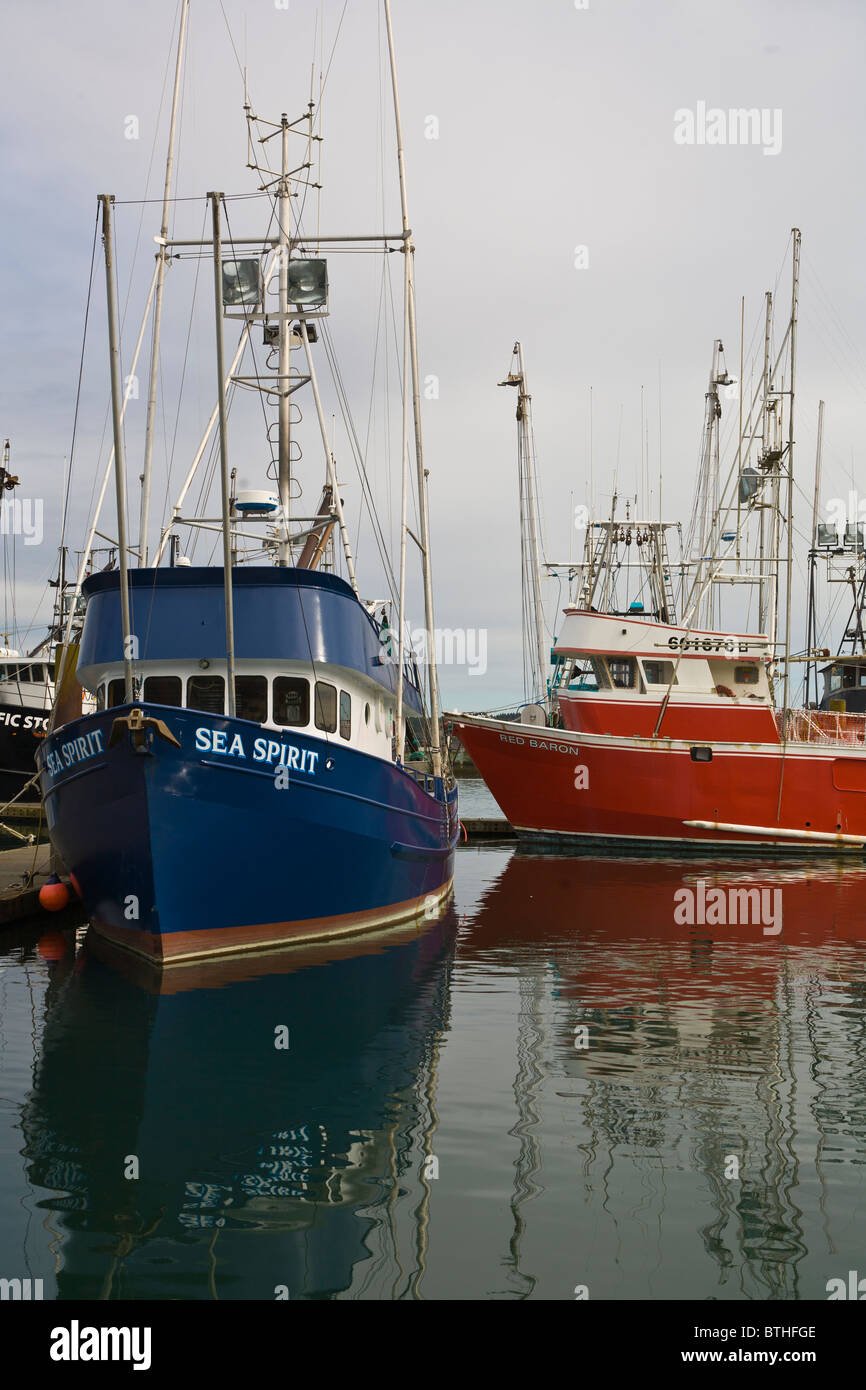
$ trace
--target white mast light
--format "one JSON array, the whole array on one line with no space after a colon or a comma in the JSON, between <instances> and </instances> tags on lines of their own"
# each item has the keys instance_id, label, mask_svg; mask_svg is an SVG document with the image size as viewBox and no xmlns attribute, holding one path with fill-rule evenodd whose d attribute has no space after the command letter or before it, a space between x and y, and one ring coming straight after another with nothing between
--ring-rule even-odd
<instances>
[{"instance_id":1,"label":"white mast light","mask_svg":"<svg viewBox=\"0 0 866 1390\"><path fill-rule=\"evenodd\" d=\"M327 262L323 259L290 259L288 263L288 301L296 305L307 305L313 307L324 307L327 303L328 288L327 271Z\"/></svg>"},{"instance_id":2,"label":"white mast light","mask_svg":"<svg viewBox=\"0 0 866 1390\"><path fill-rule=\"evenodd\" d=\"M222 268L223 303L225 307L234 306L255 306L261 303L263 291L261 263L257 258L223 260Z\"/></svg>"}]
</instances>

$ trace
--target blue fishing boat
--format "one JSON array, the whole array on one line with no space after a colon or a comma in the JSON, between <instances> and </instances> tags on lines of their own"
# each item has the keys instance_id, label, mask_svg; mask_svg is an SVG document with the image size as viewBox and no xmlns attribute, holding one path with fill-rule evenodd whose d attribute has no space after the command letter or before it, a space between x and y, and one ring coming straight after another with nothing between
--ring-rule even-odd
<instances>
[{"instance_id":1,"label":"blue fishing boat","mask_svg":"<svg viewBox=\"0 0 866 1390\"><path fill-rule=\"evenodd\" d=\"M84 616L80 635L72 627L73 601L53 724L37 762L51 839L98 933L158 964L345 935L435 913L450 891L459 828L456 786L441 744L434 642L427 638L422 675L407 636L406 583L410 452L414 453L426 634L433 634L427 480L422 453L412 259L395 80L394 87L403 228L397 235L308 237L291 220L290 137L315 140L315 105L298 121L263 122L246 107L247 121L281 139L280 168L260 170L276 230L257 241L224 237L225 199L210 192L211 239L168 241L168 179L155 272L154 366L165 263L183 245L213 259L215 320L220 517L181 515L195 463L149 564L150 427L146 438L138 550L127 545L123 425L113 250L113 198L100 195L107 290L117 516L117 566L81 580ZM386 255L403 255L404 326L400 561L386 576L390 599L361 600L312 346L328 331L328 271L320 246L357 243ZM227 392L250 384L278 407L274 489L238 490L229 463ZM325 456L321 500L313 516L297 516L294 392L309 387ZM198 566L179 553L182 535L209 529L222 549L222 565ZM241 376L238 367L253 326L262 327L270 369ZM73 659L76 684L95 698L96 711L76 718L67 699ZM228 370L224 364L223 323L231 317L243 322L239 351ZM185 10L178 45L177 97Z\"/></svg>"}]
</instances>

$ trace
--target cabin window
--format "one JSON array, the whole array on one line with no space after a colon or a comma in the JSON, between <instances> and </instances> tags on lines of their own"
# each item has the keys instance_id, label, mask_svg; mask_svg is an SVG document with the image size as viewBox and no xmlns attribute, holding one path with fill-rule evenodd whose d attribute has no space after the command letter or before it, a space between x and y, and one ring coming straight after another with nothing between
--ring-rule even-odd
<instances>
[{"instance_id":1,"label":"cabin window","mask_svg":"<svg viewBox=\"0 0 866 1390\"><path fill-rule=\"evenodd\" d=\"M108 708L123 705L126 701L126 687L125 678L112 679L108 684Z\"/></svg>"},{"instance_id":2,"label":"cabin window","mask_svg":"<svg viewBox=\"0 0 866 1390\"><path fill-rule=\"evenodd\" d=\"M223 676L209 676L200 675L190 677L187 682L187 707L209 713L223 715L225 700L225 682Z\"/></svg>"},{"instance_id":3,"label":"cabin window","mask_svg":"<svg viewBox=\"0 0 866 1390\"><path fill-rule=\"evenodd\" d=\"M31 667L31 672L30 679L36 683L44 683L44 667L40 664L36 664Z\"/></svg>"},{"instance_id":4,"label":"cabin window","mask_svg":"<svg viewBox=\"0 0 866 1390\"><path fill-rule=\"evenodd\" d=\"M328 732L335 732L337 728L337 688L328 683L316 681L315 690L315 728Z\"/></svg>"},{"instance_id":5,"label":"cabin window","mask_svg":"<svg viewBox=\"0 0 866 1390\"><path fill-rule=\"evenodd\" d=\"M369 703L366 703L364 716L365 720L365 725L369 725L370 721L370 716L371 712Z\"/></svg>"},{"instance_id":6,"label":"cabin window","mask_svg":"<svg viewBox=\"0 0 866 1390\"><path fill-rule=\"evenodd\" d=\"M340 690L339 716L339 729L340 737L347 740L351 739L351 698L350 693Z\"/></svg>"},{"instance_id":7,"label":"cabin window","mask_svg":"<svg viewBox=\"0 0 866 1390\"><path fill-rule=\"evenodd\" d=\"M268 705L267 677L261 675L240 675L235 677L236 717L262 724L266 722Z\"/></svg>"},{"instance_id":8,"label":"cabin window","mask_svg":"<svg viewBox=\"0 0 866 1390\"><path fill-rule=\"evenodd\" d=\"M143 697L145 701L170 706L182 706L182 679L178 676L150 676L145 679L143 689Z\"/></svg>"},{"instance_id":9,"label":"cabin window","mask_svg":"<svg viewBox=\"0 0 866 1390\"><path fill-rule=\"evenodd\" d=\"M734 671L734 681L738 684L757 684L759 677L759 669L757 664L751 664L736 665Z\"/></svg>"},{"instance_id":10,"label":"cabin window","mask_svg":"<svg viewBox=\"0 0 866 1390\"><path fill-rule=\"evenodd\" d=\"M648 685L662 685L666 686L672 683L677 683L674 673L674 662L666 660L643 660L644 679Z\"/></svg>"},{"instance_id":11,"label":"cabin window","mask_svg":"<svg viewBox=\"0 0 866 1390\"><path fill-rule=\"evenodd\" d=\"M568 688L577 689L597 689L599 685L599 676L592 661L585 659L579 659L572 662L565 678L565 683ZM560 657L560 662L564 662L566 658ZM603 665L599 661L598 666Z\"/></svg>"},{"instance_id":12,"label":"cabin window","mask_svg":"<svg viewBox=\"0 0 866 1390\"><path fill-rule=\"evenodd\" d=\"M636 660L631 657L608 656L608 666L612 683L615 688L630 689L634 688L636 683Z\"/></svg>"},{"instance_id":13,"label":"cabin window","mask_svg":"<svg viewBox=\"0 0 866 1390\"><path fill-rule=\"evenodd\" d=\"M96 705L97 711L101 711L105 709L106 689L104 683L99 685L96 694Z\"/></svg>"},{"instance_id":14,"label":"cabin window","mask_svg":"<svg viewBox=\"0 0 866 1390\"><path fill-rule=\"evenodd\" d=\"M310 710L310 688L308 679L289 677L276 677L273 683L273 719L275 724L283 726L305 726L309 724Z\"/></svg>"},{"instance_id":15,"label":"cabin window","mask_svg":"<svg viewBox=\"0 0 866 1390\"><path fill-rule=\"evenodd\" d=\"M611 688L611 681L604 662L602 659L593 656L590 660L592 671L595 676L597 685L600 690Z\"/></svg>"}]
</instances>

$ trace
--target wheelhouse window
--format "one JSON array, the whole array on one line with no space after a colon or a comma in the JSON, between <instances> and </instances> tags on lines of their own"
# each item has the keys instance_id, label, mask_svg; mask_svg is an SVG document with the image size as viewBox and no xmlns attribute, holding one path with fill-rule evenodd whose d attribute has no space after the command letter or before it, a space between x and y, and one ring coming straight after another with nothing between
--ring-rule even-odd
<instances>
[{"instance_id":1,"label":"wheelhouse window","mask_svg":"<svg viewBox=\"0 0 866 1390\"><path fill-rule=\"evenodd\" d=\"M757 684L759 677L759 669L757 664L749 663L735 666L734 673L734 679L736 684Z\"/></svg>"},{"instance_id":2,"label":"wheelhouse window","mask_svg":"<svg viewBox=\"0 0 866 1390\"><path fill-rule=\"evenodd\" d=\"M125 703L125 678L117 678L112 680L108 684L108 697L107 704L109 708L121 705Z\"/></svg>"},{"instance_id":3,"label":"wheelhouse window","mask_svg":"<svg viewBox=\"0 0 866 1390\"><path fill-rule=\"evenodd\" d=\"M642 664L644 676L647 685L668 685L672 682L677 683L674 673L674 662L665 660L644 660Z\"/></svg>"},{"instance_id":4,"label":"wheelhouse window","mask_svg":"<svg viewBox=\"0 0 866 1390\"><path fill-rule=\"evenodd\" d=\"M636 684L636 660L632 657L609 656L607 660L612 683L615 688L630 689L634 688Z\"/></svg>"},{"instance_id":5,"label":"wheelhouse window","mask_svg":"<svg viewBox=\"0 0 866 1390\"><path fill-rule=\"evenodd\" d=\"M223 714L225 703L225 682L222 676L200 676L191 676L187 682L187 707L214 714Z\"/></svg>"},{"instance_id":6,"label":"wheelhouse window","mask_svg":"<svg viewBox=\"0 0 866 1390\"><path fill-rule=\"evenodd\" d=\"M340 690L339 713L339 731L340 737L347 740L351 739L351 698L350 693Z\"/></svg>"},{"instance_id":7,"label":"wheelhouse window","mask_svg":"<svg viewBox=\"0 0 866 1390\"><path fill-rule=\"evenodd\" d=\"M101 711L105 709L106 705L106 688L104 684L99 684L96 694L96 707L97 711Z\"/></svg>"},{"instance_id":8,"label":"wheelhouse window","mask_svg":"<svg viewBox=\"0 0 866 1390\"><path fill-rule=\"evenodd\" d=\"M603 659L594 656L590 658L591 668L595 678L598 689L611 689L611 680Z\"/></svg>"},{"instance_id":9,"label":"wheelhouse window","mask_svg":"<svg viewBox=\"0 0 866 1390\"><path fill-rule=\"evenodd\" d=\"M593 662L585 658L581 658L572 662L567 674L565 683L568 688L575 689L588 689L593 690L599 688L599 678Z\"/></svg>"},{"instance_id":10,"label":"wheelhouse window","mask_svg":"<svg viewBox=\"0 0 866 1390\"><path fill-rule=\"evenodd\" d=\"M309 724L310 712L310 683L306 678L280 677L273 679L273 720L275 724L283 726L305 726Z\"/></svg>"},{"instance_id":11,"label":"wheelhouse window","mask_svg":"<svg viewBox=\"0 0 866 1390\"><path fill-rule=\"evenodd\" d=\"M262 724L266 722L268 701L267 677L258 675L240 675L235 677L235 700L237 717Z\"/></svg>"},{"instance_id":12,"label":"wheelhouse window","mask_svg":"<svg viewBox=\"0 0 866 1390\"><path fill-rule=\"evenodd\" d=\"M170 706L182 706L182 679L178 676L149 676L144 680L143 691L143 697L145 701Z\"/></svg>"},{"instance_id":13,"label":"wheelhouse window","mask_svg":"<svg viewBox=\"0 0 866 1390\"><path fill-rule=\"evenodd\" d=\"M336 732L337 726L337 688L329 683L316 681L315 690L315 727L326 732Z\"/></svg>"}]
</instances>

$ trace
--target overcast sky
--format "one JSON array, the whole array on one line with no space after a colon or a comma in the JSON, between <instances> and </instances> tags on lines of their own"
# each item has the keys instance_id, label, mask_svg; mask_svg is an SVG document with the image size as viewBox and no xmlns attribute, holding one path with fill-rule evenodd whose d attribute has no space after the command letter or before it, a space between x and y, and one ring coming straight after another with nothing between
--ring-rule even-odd
<instances>
[{"instance_id":1,"label":"overcast sky","mask_svg":"<svg viewBox=\"0 0 866 1390\"><path fill-rule=\"evenodd\" d=\"M621 495L640 489L642 386L653 493L641 503L658 508L659 435L666 518L688 521L714 337L724 339L731 375L738 373L741 296L745 296L747 347L767 289L777 287L781 324L790 294L789 230L803 231L796 468L804 495L811 495L818 398L826 399L825 500L858 486L864 418L863 145L866 11L857 3L703 3L523 0L392 0L406 143L410 219L416 238L421 375L438 378L438 397L423 404L434 544L437 625L487 632L487 674L447 666L441 674L446 705L485 709L520 694L522 678L514 393L497 390L518 337L524 344L533 405L548 554L566 560L583 542L570 524L573 504L607 511L615 470ZM124 363L131 358L151 271L155 233L161 196L177 0L2 4L3 52L0 437L11 437L21 496L44 501L43 544L17 544L17 641L32 646L46 617L45 582L57 565L65 458L70 449L98 192L115 193ZM373 1L289 0L192 0L175 196L174 232L200 236L208 190L250 194L240 64L247 64L252 105L260 117L300 116L324 60L321 231L395 231L400 223L381 7ZM395 365L385 372L381 258L331 259L332 327L390 537L400 460ZM180 480L214 400L210 266L175 264L168 277L153 535L167 509L166 476ZM74 548L84 539L94 484L110 449L104 274L98 241L66 541ZM765 110L766 138L753 144L678 144L675 114L700 105ZM268 459L259 404L249 400L232 413L231 460L248 486L263 485ZM131 527L136 533L146 372L141 364L141 395L126 415ZM307 501L318 500L321 466L315 412L307 399L299 429ZM349 520L358 517L358 485L340 424L334 438ZM264 199L228 204L234 233L259 233L268 219ZM364 530L358 543L361 590L371 598L382 588ZM381 341L376 387L389 383L392 431L385 432L388 402L370 386L376 333ZM588 424L590 386L593 400L592 492ZM384 499L387 471L395 478L391 515ZM323 373L327 416L335 398ZM387 267L399 290L398 256Z\"/></svg>"}]
</instances>

